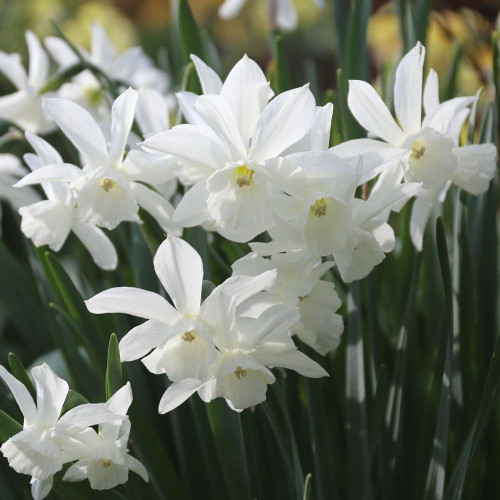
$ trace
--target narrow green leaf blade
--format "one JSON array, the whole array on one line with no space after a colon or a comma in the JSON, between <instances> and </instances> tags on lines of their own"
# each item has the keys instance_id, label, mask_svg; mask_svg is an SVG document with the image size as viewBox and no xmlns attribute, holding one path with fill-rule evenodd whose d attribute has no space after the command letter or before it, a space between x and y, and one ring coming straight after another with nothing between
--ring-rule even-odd
<instances>
[{"instance_id":1,"label":"narrow green leaf blade","mask_svg":"<svg viewBox=\"0 0 500 500\"><path fill-rule=\"evenodd\" d=\"M372 498L370 472L370 457L369 453L364 362L359 283L355 281L350 287L347 301L348 309L348 319L346 332L347 340L346 367L346 382L347 416L346 427L348 474L348 489L350 498L361 498L368 499Z\"/></svg>"},{"instance_id":2,"label":"narrow green leaf blade","mask_svg":"<svg viewBox=\"0 0 500 500\"><path fill-rule=\"evenodd\" d=\"M112 395L122 387L122 371L118 340L116 334L111 333L108 349L107 365L105 381L106 399L110 399Z\"/></svg>"},{"instance_id":3,"label":"narrow green leaf blade","mask_svg":"<svg viewBox=\"0 0 500 500\"><path fill-rule=\"evenodd\" d=\"M442 218L438 217L436 225L436 239L446 302L446 336L445 343L446 355L442 379L442 385L432 455L427 476L425 492L425 499L430 500L443 498L449 435L451 396L451 345L453 333L453 304L452 281L445 233Z\"/></svg>"},{"instance_id":4,"label":"narrow green leaf blade","mask_svg":"<svg viewBox=\"0 0 500 500\"><path fill-rule=\"evenodd\" d=\"M181 43L184 60L186 64L190 62L190 55L194 54L203 59L204 55L203 45L201 35L190 6L188 0L180 0L178 7L178 20Z\"/></svg>"},{"instance_id":5,"label":"narrow green leaf blade","mask_svg":"<svg viewBox=\"0 0 500 500\"><path fill-rule=\"evenodd\" d=\"M277 35L275 39L275 57L276 63L273 81L273 87L277 95L290 89L292 86L290 70L286 57L285 46L281 35Z\"/></svg>"},{"instance_id":6,"label":"narrow green leaf blade","mask_svg":"<svg viewBox=\"0 0 500 500\"><path fill-rule=\"evenodd\" d=\"M0 441L3 442L7 441L9 438L20 432L24 427L7 414L4 411L0 410Z\"/></svg>"}]
</instances>

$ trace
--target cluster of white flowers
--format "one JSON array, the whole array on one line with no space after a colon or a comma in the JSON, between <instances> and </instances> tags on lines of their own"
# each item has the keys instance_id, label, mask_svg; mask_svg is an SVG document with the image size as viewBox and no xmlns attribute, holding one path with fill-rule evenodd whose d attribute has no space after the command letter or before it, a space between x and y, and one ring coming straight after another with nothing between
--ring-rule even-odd
<instances>
[{"instance_id":1,"label":"cluster of white flowers","mask_svg":"<svg viewBox=\"0 0 500 500\"><path fill-rule=\"evenodd\" d=\"M233 276L216 288L202 303L203 265L201 258L189 244L180 238L169 236L158 249L154 259L155 272L173 302L175 308L161 296L152 292L128 287L115 288L104 291L85 303L92 313L125 313L147 319L145 323L131 330L120 342L120 353L122 361L131 361L141 358L148 370L155 374L166 374L173 383L166 391L159 405L159 413L165 413L175 408L197 390L203 401L208 402L217 397L224 397L231 408L241 410L265 401L267 385L276 381L269 367L290 368L308 377L319 377L327 375L323 368L298 350L291 339L289 331L301 318L298 308L278 301L269 301L265 304L254 300L256 296L269 291L273 297L283 282L275 269L261 271L255 276ZM311 277L305 277L301 289L310 289ZM333 291L334 307L338 299Z\"/></svg>"},{"instance_id":2,"label":"cluster of white flowers","mask_svg":"<svg viewBox=\"0 0 500 500\"><path fill-rule=\"evenodd\" d=\"M54 475L62 470L64 464L76 462L68 468L63 477L63 481L78 481L88 478L92 489L101 490L112 488L127 481L129 469L139 474L145 481L149 480L147 471L139 461L128 454L127 446L130 430L130 421L126 414L132 401L132 392L129 382L116 392L106 403L79 405L61 414L69 389L67 382L57 376L46 363L32 369L31 373L36 386L36 405L28 390L23 384L0 365L0 376L11 391L24 417L23 429L3 443L0 450L11 466L16 472L30 476L32 496L36 500L41 500L47 496L52 488Z\"/></svg>"},{"instance_id":3,"label":"cluster of white flowers","mask_svg":"<svg viewBox=\"0 0 500 500\"><path fill-rule=\"evenodd\" d=\"M116 250L101 228L111 230L123 221L139 222L139 206L151 214L168 236L153 258L156 272L174 306L161 295L135 288L116 288L104 291L86 302L92 313L126 313L148 320L132 330L119 342L122 361L141 360L151 373L166 374L171 383L160 402L160 413L171 411L196 391L205 402L221 396L237 412L266 400L267 385L275 382L272 367L289 368L311 378L328 375L323 368L296 348L294 336L323 355L338 347L344 324L338 312L341 302L332 282L322 277L334 265L346 283L366 277L395 246L395 235L388 222L391 211L398 211L414 196L410 235L416 248L421 251L425 227L435 204L443 200L451 183L475 195L487 189L496 167L496 148L491 144L459 146L459 134L476 97L462 97L439 103L437 74L431 70L422 91L424 48L419 42L402 60L395 74L394 105L398 122L368 82L350 81L348 100L350 111L371 136L329 148L333 105L318 106L308 85L275 95L260 67L245 55L233 68L224 81L198 57L192 55L203 93L177 92L176 103L185 121L170 128L171 99L165 74L155 69L139 48L117 56L101 28L95 26L91 54L81 53L95 66L109 73L122 92L109 108L98 79L86 70L59 89L59 96L39 96L48 73L48 58L32 33L27 36L30 52L30 73L27 77L18 57L0 54L0 67L21 90L0 102L0 112L26 131L26 138L37 154L24 155L31 172L15 184L19 187L40 183L48 199L20 208L23 232L37 245L48 245L57 251L72 230L104 270L117 266ZM122 459L130 425L126 419L119 425L103 424L101 436L91 432L87 445L93 450L69 469L65 479L80 479L88 475L93 487L123 482L128 468L140 471L135 461ZM201 258L189 244L179 238L183 227L199 226L240 244L249 242L252 252L232 264L232 276L218 287L202 302L203 267ZM65 162L49 143L35 135L57 125L80 153L80 166ZM64 69L78 60L64 41L52 38L46 41L52 55ZM104 480L96 458L118 464ZM187 189L175 208L169 201L180 183ZM234 13L244 2L227 0L222 11ZM250 241L267 231L268 242ZM22 175L19 164L7 175ZM29 469L35 479L51 477L52 472L39 476ZM288 9L292 5L284 0L276 4ZM363 185L369 196L357 197ZM116 403L124 414L128 405ZM109 454L114 449L121 462ZM131 132L135 122L140 130ZM5 104L12 97L12 108Z\"/></svg>"},{"instance_id":4,"label":"cluster of white flowers","mask_svg":"<svg viewBox=\"0 0 500 500\"><path fill-rule=\"evenodd\" d=\"M139 222L138 211L140 207L152 214L166 233L180 234L180 228L172 221L173 207L164 195L170 196L177 185L173 180L176 163L166 156L146 152L135 146L140 139L131 132L134 116L146 135L170 127L168 99L160 91L166 91L167 85L166 75L155 68L138 47L132 48L117 57L100 25L93 25L92 53L85 57L96 66L113 70L112 76L120 81L137 84L139 91L129 88L119 96L108 110L102 90L98 100L95 88L100 89L99 83L88 70L77 75L73 81L62 86L59 92L62 97L41 97L39 90L47 80L49 61L37 38L28 31L27 38L30 51L30 77L25 81L36 81L39 85L3 98L4 102L11 98L20 105L18 112L0 104L0 115L26 130L26 138L36 153L23 156L32 171L14 186L19 187L41 183L47 199L20 208L23 232L38 246L46 245L58 252L72 230L89 251L97 265L108 271L117 267L116 249L101 228L112 229L124 220ZM46 141L34 134L52 129L57 125L80 153L82 168L64 162L59 153ZM55 58L65 67L79 61L62 39L49 38L46 42ZM0 53L0 69L12 77L13 71L24 74L24 69L17 54L9 55ZM34 200L33 191L19 190L19 197L12 194L11 183L1 190L0 196L10 199L18 207ZM20 166L8 167L12 162L4 158L5 168L1 169L2 186L11 180L12 174L24 175ZM30 113L26 119L26 110L36 108L37 114ZM9 69L7 62L16 67Z\"/></svg>"}]
</instances>

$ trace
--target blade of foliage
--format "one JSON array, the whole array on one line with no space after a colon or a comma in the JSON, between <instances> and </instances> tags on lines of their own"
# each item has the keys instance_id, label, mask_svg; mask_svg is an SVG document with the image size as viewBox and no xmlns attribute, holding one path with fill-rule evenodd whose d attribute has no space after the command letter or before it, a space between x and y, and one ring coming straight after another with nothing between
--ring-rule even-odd
<instances>
[{"instance_id":1,"label":"blade of foliage","mask_svg":"<svg viewBox=\"0 0 500 500\"><path fill-rule=\"evenodd\" d=\"M344 61L344 65L346 76L350 79L358 79L369 80L369 63L368 50L366 42L368 20L371 13L372 4L371 0L354 0L351 4L351 8L348 25L347 34L346 52Z\"/></svg>"},{"instance_id":2,"label":"blade of foliage","mask_svg":"<svg viewBox=\"0 0 500 500\"><path fill-rule=\"evenodd\" d=\"M0 441L3 442L7 441L8 439L22 430L23 426L16 421L11 417L1 410L0 411Z\"/></svg>"},{"instance_id":3,"label":"blade of foliage","mask_svg":"<svg viewBox=\"0 0 500 500\"><path fill-rule=\"evenodd\" d=\"M33 276L27 265L20 262L6 247L3 241L0 241L0 259L2 263L2 283L0 287L0 298L8 316L17 331L24 339L23 343L28 353L34 356L40 351L48 348L47 327L47 321L45 312L43 308ZM26 311L31 311L27 315Z\"/></svg>"},{"instance_id":4,"label":"blade of foliage","mask_svg":"<svg viewBox=\"0 0 500 500\"><path fill-rule=\"evenodd\" d=\"M272 80L272 86L276 94L279 94L292 88L290 69L286 57L286 53L283 39L281 35L277 35L275 38L275 68Z\"/></svg>"},{"instance_id":5,"label":"blade of foliage","mask_svg":"<svg viewBox=\"0 0 500 500\"><path fill-rule=\"evenodd\" d=\"M444 226L441 217L439 217L436 226L437 245L446 301L446 333L445 346L446 354L442 380L441 392L432 455L428 471L425 492L425 499L435 499L442 498L444 490L446 465L448 446L450 417L451 395L451 347L453 332L453 301L452 282Z\"/></svg>"},{"instance_id":6,"label":"blade of foliage","mask_svg":"<svg viewBox=\"0 0 500 500\"><path fill-rule=\"evenodd\" d=\"M71 389L69 389L66 399L63 406L62 413L63 413L77 406L88 403L88 400L83 396L77 392Z\"/></svg>"},{"instance_id":7,"label":"blade of foliage","mask_svg":"<svg viewBox=\"0 0 500 500\"><path fill-rule=\"evenodd\" d=\"M425 45L427 37L427 33L429 20L429 16L433 7L434 0L417 0L415 7L415 25L416 39Z\"/></svg>"},{"instance_id":8,"label":"blade of foliage","mask_svg":"<svg viewBox=\"0 0 500 500\"><path fill-rule=\"evenodd\" d=\"M122 387L122 371L118 341L116 334L112 333L109 340L107 360L107 365L105 379L105 383L106 399L110 399L112 395Z\"/></svg>"},{"instance_id":9,"label":"blade of foliage","mask_svg":"<svg viewBox=\"0 0 500 500\"><path fill-rule=\"evenodd\" d=\"M101 336L99 326L93 315L89 313L84 304L83 299L65 270L54 255L50 252L42 249L37 249L37 254L48 279L57 301L66 310L70 316L75 321L82 333L82 338L86 339L85 346L89 353L96 361L103 360L102 347L105 345Z\"/></svg>"},{"instance_id":10,"label":"blade of foliage","mask_svg":"<svg viewBox=\"0 0 500 500\"><path fill-rule=\"evenodd\" d=\"M243 437L240 418L238 414L228 409L224 401L220 399L214 401L207 405L207 411L220 463L223 469L223 473L228 489L231 498L250 498L250 488Z\"/></svg>"},{"instance_id":11,"label":"blade of foliage","mask_svg":"<svg viewBox=\"0 0 500 500\"><path fill-rule=\"evenodd\" d=\"M444 99L447 100L452 98L456 96L457 92L457 81L460 64L463 58L463 46L460 42L455 47L448 75L445 94L444 95Z\"/></svg>"},{"instance_id":12,"label":"blade of foliage","mask_svg":"<svg viewBox=\"0 0 500 500\"><path fill-rule=\"evenodd\" d=\"M304 485L304 491L303 500L309 500L313 497L311 497L312 493L312 475L310 472L306 477Z\"/></svg>"},{"instance_id":13,"label":"blade of foliage","mask_svg":"<svg viewBox=\"0 0 500 500\"><path fill-rule=\"evenodd\" d=\"M349 498L371 498L370 461L368 439L368 431L366 411L366 395L364 365L364 358L359 284L355 281L350 287L347 303L348 311L346 334L346 390L347 406L346 423L348 480Z\"/></svg>"},{"instance_id":14,"label":"blade of foliage","mask_svg":"<svg viewBox=\"0 0 500 500\"><path fill-rule=\"evenodd\" d=\"M86 69L85 63L79 62L63 69L52 76L39 91L39 96L49 92L53 92L57 90L65 83L69 81L80 73Z\"/></svg>"},{"instance_id":15,"label":"blade of foliage","mask_svg":"<svg viewBox=\"0 0 500 500\"><path fill-rule=\"evenodd\" d=\"M461 498L467 472L470 464L477 450L487 428L489 422L497 404L500 393L500 337L496 344L495 350L493 354L477 417L446 490L445 496L445 500L458 500Z\"/></svg>"},{"instance_id":16,"label":"blade of foliage","mask_svg":"<svg viewBox=\"0 0 500 500\"><path fill-rule=\"evenodd\" d=\"M204 59L204 52L202 40L199 29L193 14L188 0L179 0L178 11L178 19L180 36L183 55L186 64L190 62L190 55L194 54L203 59Z\"/></svg>"}]
</instances>

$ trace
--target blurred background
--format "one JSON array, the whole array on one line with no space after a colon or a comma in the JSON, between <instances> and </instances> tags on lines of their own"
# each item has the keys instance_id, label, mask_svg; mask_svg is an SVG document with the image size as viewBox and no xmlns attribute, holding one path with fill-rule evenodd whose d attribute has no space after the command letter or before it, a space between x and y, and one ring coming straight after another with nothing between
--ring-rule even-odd
<instances>
[{"instance_id":1,"label":"blurred background","mask_svg":"<svg viewBox=\"0 0 500 500\"><path fill-rule=\"evenodd\" d=\"M29 28L41 37L54 34L50 20L55 20L70 39L84 46L89 45L89 24L96 19L102 24L118 48L139 44L163 67L170 67L174 75L174 84L181 63L172 21L176 6L176 0L0 0L0 50L25 54L24 31ZM447 75L453 60L452 55L460 45L464 52L457 74L457 94L472 94L491 80L491 32L500 26L499 12L500 0L454 0L450 1L435 1L426 35L428 54L427 64L441 74ZM319 10L313 0L294 0L300 17L298 29L284 36L295 85L310 80L314 91L334 87L339 39L334 29L335 10L350 8L350 0L327 1L326 11ZM213 62L224 74L245 52L265 67L270 59L270 48L265 0L249 0L240 15L229 21L219 19L216 12L223 0L191 0L190 3L200 26L205 29L205 35L217 49L220 59ZM367 34L373 81L384 64L397 62L403 47L397 13L397 1L385 3L375 0L372 5ZM3 78L0 82L2 91L8 84ZM486 91L484 98L492 98Z\"/></svg>"}]
</instances>

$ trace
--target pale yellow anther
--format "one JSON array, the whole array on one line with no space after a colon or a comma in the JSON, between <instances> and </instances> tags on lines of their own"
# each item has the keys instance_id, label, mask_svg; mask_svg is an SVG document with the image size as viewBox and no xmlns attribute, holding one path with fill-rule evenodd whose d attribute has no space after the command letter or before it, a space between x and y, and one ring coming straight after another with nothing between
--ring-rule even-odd
<instances>
[{"instance_id":1,"label":"pale yellow anther","mask_svg":"<svg viewBox=\"0 0 500 500\"><path fill-rule=\"evenodd\" d=\"M113 189L116 185L116 182L109 178L104 178L100 180L100 185L102 189L106 192L108 192Z\"/></svg>"},{"instance_id":2,"label":"pale yellow anther","mask_svg":"<svg viewBox=\"0 0 500 500\"><path fill-rule=\"evenodd\" d=\"M325 198L323 198L316 200L316 201L310 208L311 213L316 216L319 217L325 216L327 213L327 206Z\"/></svg>"},{"instance_id":3,"label":"pale yellow anther","mask_svg":"<svg viewBox=\"0 0 500 500\"><path fill-rule=\"evenodd\" d=\"M412 147L412 152L410 157L415 159L417 160L424 156L425 151L425 147L421 145L420 141L416 140L415 140Z\"/></svg>"},{"instance_id":4,"label":"pale yellow anther","mask_svg":"<svg viewBox=\"0 0 500 500\"><path fill-rule=\"evenodd\" d=\"M101 464L103 468L108 468L110 467L112 463L110 459L101 459Z\"/></svg>"},{"instance_id":5,"label":"pale yellow anther","mask_svg":"<svg viewBox=\"0 0 500 500\"><path fill-rule=\"evenodd\" d=\"M183 340L187 342L191 342L195 340L196 336L196 331L194 330L190 330L192 331L183 332L183 333L181 336Z\"/></svg>"},{"instance_id":6,"label":"pale yellow anther","mask_svg":"<svg viewBox=\"0 0 500 500\"><path fill-rule=\"evenodd\" d=\"M253 177L254 171L250 169L245 165L239 167L234 170L234 174L236 181L236 185L241 188L253 184Z\"/></svg>"},{"instance_id":7,"label":"pale yellow anther","mask_svg":"<svg viewBox=\"0 0 500 500\"><path fill-rule=\"evenodd\" d=\"M239 380L247 375L247 371L241 368L243 367L239 366L238 366L234 372L238 380Z\"/></svg>"}]
</instances>

